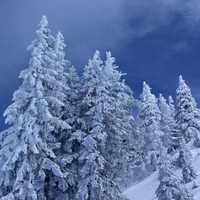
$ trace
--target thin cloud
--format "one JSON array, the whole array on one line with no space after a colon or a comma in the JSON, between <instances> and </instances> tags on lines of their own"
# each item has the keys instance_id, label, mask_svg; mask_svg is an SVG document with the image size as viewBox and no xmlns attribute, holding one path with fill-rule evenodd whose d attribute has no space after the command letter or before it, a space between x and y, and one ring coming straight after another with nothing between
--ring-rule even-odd
<instances>
[{"instance_id":1,"label":"thin cloud","mask_svg":"<svg viewBox=\"0 0 200 200\"><path fill-rule=\"evenodd\" d=\"M191 32L192 34L193 29L200 25L200 1L198 0L160 0L150 0L152 1L141 0L129 1L127 0L124 5L125 9L125 21L129 20L129 31L128 29L129 36L133 38L131 39L143 37L152 32L164 26L170 25L177 16L182 20L182 24L188 31L192 30Z\"/></svg>"}]
</instances>

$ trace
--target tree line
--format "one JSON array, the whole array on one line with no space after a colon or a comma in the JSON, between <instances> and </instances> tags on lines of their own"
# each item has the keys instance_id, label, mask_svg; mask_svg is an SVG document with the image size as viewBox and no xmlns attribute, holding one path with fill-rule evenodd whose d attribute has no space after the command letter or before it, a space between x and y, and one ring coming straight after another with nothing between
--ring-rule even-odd
<instances>
[{"instance_id":1,"label":"tree line","mask_svg":"<svg viewBox=\"0 0 200 200\"><path fill-rule=\"evenodd\" d=\"M158 170L160 184L156 192L158 200L193 200L192 194L185 185L192 182L195 188L196 173L192 165L191 156L191 148L200 148L200 111L188 85L180 75L175 102L171 96L167 100L162 94L157 98L152 92L148 84L144 81L142 93L138 99L134 98L132 91L125 81L111 53L107 51L105 61L101 57L100 52L96 51L85 67L81 77L77 72L75 67L66 58L64 37L60 32L54 35L49 28L47 18L43 16L37 30L35 39L29 47L30 57L28 67L19 74L23 82L13 96L13 102L6 110L4 114L8 128L0 133L0 200L121 200L125 199L122 194L123 189L136 181L141 180ZM181 179L174 174L174 169L181 169L182 173Z\"/></svg>"}]
</instances>

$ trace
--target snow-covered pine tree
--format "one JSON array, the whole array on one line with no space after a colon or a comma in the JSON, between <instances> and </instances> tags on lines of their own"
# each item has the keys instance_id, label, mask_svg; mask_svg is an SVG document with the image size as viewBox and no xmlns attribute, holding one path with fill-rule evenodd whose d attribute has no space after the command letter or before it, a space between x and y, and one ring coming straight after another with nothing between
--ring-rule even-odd
<instances>
[{"instance_id":1,"label":"snow-covered pine tree","mask_svg":"<svg viewBox=\"0 0 200 200\"><path fill-rule=\"evenodd\" d=\"M168 150L168 152L175 150L179 143L179 140L180 134L177 128L175 120L175 108L174 106L172 97L169 97L169 104L168 104L166 99L164 98L162 94L160 94L159 99L159 106L161 113L161 130L163 131L164 135L162 139L163 139L163 144Z\"/></svg>"},{"instance_id":2,"label":"snow-covered pine tree","mask_svg":"<svg viewBox=\"0 0 200 200\"><path fill-rule=\"evenodd\" d=\"M56 156L53 150L60 144L57 144L54 135L51 133L56 133L60 129L66 129L70 126L58 116L56 114L60 108L62 112L63 103L60 95L61 93L59 85L63 83L56 79L57 71L46 65L50 60L49 53L54 43L54 39L49 30L47 18L43 17L36 32L36 38L30 48L31 52L31 56L28 68L21 72L20 76L23 80L22 84L14 94L13 99L13 104L9 106L5 112L6 121L10 126L6 132L1 144L0 155L0 199L19 200L44 200L48 199L48 176L49 172L58 177L63 178L64 176L59 166L55 161Z\"/></svg>"},{"instance_id":3,"label":"snow-covered pine tree","mask_svg":"<svg viewBox=\"0 0 200 200\"><path fill-rule=\"evenodd\" d=\"M164 134L163 139L163 143L165 147L170 148L170 133L171 133L173 128L172 125L173 124L174 126L175 120L174 122L173 113L172 115L171 110L166 100L162 94L160 94L159 97L159 106L161 114L161 130L162 130Z\"/></svg>"},{"instance_id":4,"label":"snow-covered pine tree","mask_svg":"<svg viewBox=\"0 0 200 200\"><path fill-rule=\"evenodd\" d=\"M78 191L76 197L77 200L121 200L122 197L118 188L116 184L111 179L107 166L109 161L106 160L104 156L106 141L108 137L108 134L105 129L105 122L104 113L106 109L110 109L108 104L109 96L106 86L108 86L105 81L104 72L103 74L104 66L99 51L96 51L93 58L89 60L89 64L85 67L84 71L83 84L83 98L81 110L81 117L83 117L85 121L85 126L82 130L83 139L81 144L81 148L79 160L79 167L80 165L79 174L80 176L78 186Z\"/></svg>"},{"instance_id":5,"label":"snow-covered pine tree","mask_svg":"<svg viewBox=\"0 0 200 200\"><path fill-rule=\"evenodd\" d=\"M121 186L126 186L131 182L133 178L133 174L130 173L134 170L132 168L135 162L134 158L135 158L134 139L134 129L133 106L134 98L133 98L131 89L127 86L125 82L122 78L123 74L118 71L118 67L115 63L115 58L111 56L111 52L107 52L105 64L103 72L104 79L104 84L107 91L108 96L104 106L104 114L105 118L104 122L106 131L108 135L105 156L107 161L109 160L111 172L113 179L117 181Z\"/></svg>"},{"instance_id":6,"label":"snow-covered pine tree","mask_svg":"<svg viewBox=\"0 0 200 200\"><path fill-rule=\"evenodd\" d=\"M193 196L186 188L181 182L178 178L174 173L174 169L172 165L169 157L165 155L165 158L163 159L162 160L161 166L159 172L159 179L160 183L156 191L156 195L158 199L159 200L193 200Z\"/></svg>"},{"instance_id":7,"label":"snow-covered pine tree","mask_svg":"<svg viewBox=\"0 0 200 200\"><path fill-rule=\"evenodd\" d=\"M151 93L151 89L144 81L143 86L143 90L141 95L140 100L138 103L138 107L139 113L138 117L139 117L138 121L140 130L140 134L142 134L144 142L143 150L144 152L145 161L148 171L150 170L148 169L155 171L158 163L161 146L162 145L161 138L163 135L163 133L160 126L161 115L157 102L157 98Z\"/></svg>"},{"instance_id":8,"label":"snow-covered pine tree","mask_svg":"<svg viewBox=\"0 0 200 200\"><path fill-rule=\"evenodd\" d=\"M173 96L169 96L168 100L168 104L170 109L170 113L172 114L172 119L174 119L172 125L173 128L171 134L170 133L171 137L171 141L170 143L171 149L169 149L169 152L173 152L177 150L180 146L180 143L182 139L182 135L180 129L178 128L178 124L177 124L175 116L176 116L176 110L173 98L171 97Z\"/></svg>"},{"instance_id":9,"label":"snow-covered pine tree","mask_svg":"<svg viewBox=\"0 0 200 200\"><path fill-rule=\"evenodd\" d=\"M49 174L48 183L48 199L51 200L74 199L75 190L76 188L77 166L76 162L77 160L77 151L74 150L79 147L78 146L77 138L74 137L73 132L75 132L75 124L78 114L78 106L74 106L77 101L77 95L79 88L76 87L78 83L78 76L75 71L75 68L73 68L73 72L71 69L72 68L70 62L65 59L65 46L64 39L63 35L59 32L56 37L54 47L49 53L50 62L48 63L51 70L51 80L54 76L54 84L58 83L57 84L53 91L55 93L51 93L55 99L56 96L56 101L61 100L61 104L58 102L51 104L51 109L52 113L61 119L70 126L67 129L59 128L57 132L54 131L53 134L57 142L61 143L59 149L55 149L56 159L66 177L59 177L55 176L51 173ZM67 68L67 72L64 72L66 67ZM70 74L68 71L72 71ZM60 82L56 82L57 79Z\"/></svg>"},{"instance_id":10,"label":"snow-covered pine tree","mask_svg":"<svg viewBox=\"0 0 200 200\"><path fill-rule=\"evenodd\" d=\"M192 155L189 149L189 147L185 143L184 139L182 139L181 146L179 152L179 156L177 161L177 165L181 168L182 168L183 181L186 183L193 181L197 176L192 164Z\"/></svg>"},{"instance_id":11,"label":"snow-covered pine tree","mask_svg":"<svg viewBox=\"0 0 200 200\"><path fill-rule=\"evenodd\" d=\"M191 91L189 87L185 82L182 77L181 75L179 78L179 85L176 91L176 119L178 127L181 132L181 134L183 134L186 141L187 142L194 141L197 146L199 146L200 145L199 140L200 142L200 112L198 108L197 107L196 102L192 95Z\"/></svg>"}]
</instances>

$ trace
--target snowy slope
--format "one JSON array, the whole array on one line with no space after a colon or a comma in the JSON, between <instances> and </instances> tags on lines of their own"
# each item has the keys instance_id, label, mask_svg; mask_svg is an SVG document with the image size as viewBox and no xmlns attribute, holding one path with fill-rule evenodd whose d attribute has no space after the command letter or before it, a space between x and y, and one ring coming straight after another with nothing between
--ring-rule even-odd
<instances>
[{"instance_id":1,"label":"snowy slope","mask_svg":"<svg viewBox=\"0 0 200 200\"><path fill-rule=\"evenodd\" d=\"M133 200L156 200L155 192L159 184L158 178L158 174L156 171L155 173L148 177L144 180L134 185L125 191L124 194L128 199ZM195 168L198 175L198 177L196 181L198 187L195 189L193 191L195 199L196 200L200 200L200 149L196 150L194 150L192 151L193 159L193 163ZM188 185L188 187L192 188L192 185Z\"/></svg>"},{"instance_id":2,"label":"snowy slope","mask_svg":"<svg viewBox=\"0 0 200 200\"><path fill-rule=\"evenodd\" d=\"M157 176L158 176L158 173L155 173L153 174L145 179L145 180L133 186L124 192L124 194L128 199L133 200L151 200L155 199L155 191L159 184Z\"/></svg>"}]
</instances>

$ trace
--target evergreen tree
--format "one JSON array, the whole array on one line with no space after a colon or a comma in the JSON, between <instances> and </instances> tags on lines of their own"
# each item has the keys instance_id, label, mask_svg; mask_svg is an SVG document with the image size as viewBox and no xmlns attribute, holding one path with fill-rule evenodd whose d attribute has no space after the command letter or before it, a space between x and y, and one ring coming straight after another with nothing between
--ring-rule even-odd
<instances>
[{"instance_id":1,"label":"evergreen tree","mask_svg":"<svg viewBox=\"0 0 200 200\"><path fill-rule=\"evenodd\" d=\"M163 139L163 142L164 146L168 148L168 152L170 152L176 149L176 148L179 144L180 134L177 128L177 126L175 120L175 108L174 106L172 97L169 97L169 105L167 102L165 98L160 94L159 101L159 106L161 113L161 130L163 131L164 135L162 139Z\"/></svg>"},{"instance_id":2,"label":"evergreen tree","mask_svg":"<svg viewBox=\"0 0 200 200\"><path fill-rule=\"evenodd\" d=\"M145 157L145 162L148 168L149 165L151 169L151 170L155 171L156 170L159 158L160 151L162 143L161 142L161 137L163 136L163 132L161 130L160 126L161 114L158 106L156 97L151 93L151 89L144 81L143 86L143 90L138 104L139 114L139 119L138 121L140 129L140 133L141 133L143 137L144 143L143 149Z\"/></svg>"},{"instance_id":3,"label":"evergreen tree","mask_svg":"<svg viewBox=\"0 0 200 200\"><path fill-rule=\"evenodd\" d=\"M57 101L59 98L62 100L62 104L60 104L60 109L55 110L55 103L51 109L55 116L55 114L68 124L70 128L64 129L59 128L58 132L54 132L55 140L60 143L59 147L55 152L56 156L56 160L60 165L65 177L61 177L53 176L51 172L49 175L48 182L49 180L47 191L48 189L48 200L74 199L74 196L76 188L77 168L77 164L76 162L78 154L77 150L74 149L78 148L78 142L76 137L74 133L76 130L75 124L77 119L78 113L78 106L75 106L78 97L76 95L79 89L76 86L78 79L78 74L77 76L74 67L73 72L69 73L71 69L70 62L65 59L65 54L64 50L65 46L63 34L58 33L56 38L54 47L50 53L51 60L48 65L57 73L55 75L59 81L55 91L54 92L54 97L57 97ZM64 71L67 66L67 72ZM76 81L73 76L76 75Z\"/></svg>"},{"instance_id":4,"label":"evergreen tree","mask_svg":"<svg viewBox=\"0 0 200 200\"><path fill-rule=\"evenodd\" d=\"M171 112L170 106L168 104L166 100L163 96L164 95L160 94L159 99L159 106L161 113L161 129L164 133L163 142L164 146L169 148L170 144L170 134L172 130L173 129L172 124L174 125L174 121L173 114Z\"/></svg>"},{"instance_id":5,"label":"evergreen tree","mask_svg":"<svg viewBox=\"0 0 200 200\"><path fill-rule=\"evenodd\" d=\"M29 67L20 74L20 78L22 78L23 82L19 89L14 93L13 100L13 104L9 106L5 112L6 121L10 126L6 132L5 136L1 142L0 157L0 197L4 199L27 200L43 200L48 199L48 183L49 173L51 173L57 177L63 178L64 175L59 166L55 160L56 156L54 150L60 144L57 144L54 136L58 131L60 129L68 129L70 126L57 115L57 111L63 107L62 97L62 93L58 85L62 84L55 74L57 74L57 72L47 64L51 62L50 52L54 43L54 39L49 30L47 18L43 17L40 23L39 28L36 33L36 38L30 47L31 53L31 57Z\"/></svg>"},{"instance_id":6,"label":"evergreen tree","mask_svg":"<svg viewBox=\"0 0 200 200\"><path fill-rule=\"evenodd\" d=\"M111 56L111 52L107 52L105 64L103 72L104 79L104 84L107 91L108 98L105 102L104 111L105 120L104 121L106 131L108 135L106 149L106 159L109 160L111 172L113 179L117 181L120 185L125 187L132 181L133 177L133 173L131 177L131 171L133 166L135 162L135 152L133 148L134 142L134 124L133 111L132 113L134 99L133 98L131 89L127 86L125 82L122 78L123 74L118 71L118 67L115 63L115 58Z\"/></svg>"},{"instance_id":7,"label":"evergreen tree","mask_svg":"<svg viewBox=\"0 0 200 200\"><path fill-rule=\"evenodd\" d=\"M186 141L187 142L192 141L190 140L195 141L195 144L199 146L200 126L200 112L197 108L196 102L191 93L190 89L183 79L181 75L179 78L179 85L176 91L176 119L178 126L179 129L183 135Z\"/></svg>"},{"instance_id":8,"label":"evergreen tree","mask_svg":"<svg viewBox=\"0 0 200 200\"><path fill-rule=\"evenodd\" d=\"M182 135L180 129L179 130L178 125L176 121L176 110L172 96L169 96L168 100L168 104L170 109L170 113L172 114L173 123L171 124L172 126L172 130L170 136L170 141L171 139L170 143L171 149L169 149L169 152L173 152L177 150L180 146L181 141L182 139Z\"/></svg>"},{"instance_id":9,"label":"evergreen tree","mask_svg":"<svg viewBox=\"0 0 200 200\"><path fill-rule=\"evenodd\" d=\"M183 139L181 143L181 147L179 152L179 156L177 162L178 160L178 166L182 168L183 181L186 183L193 181L197 176L195 171L192 165L192 155L188 147L187 148L187 144L185 144L184 139Z\"/></svg>"},{"instance_id":10,"label":"evergreen tree","mask_svg":"<svg viewBox=\"0 0 200 200\"><path fill-rule=\"evenodd\" d=\"M100 57L100 54L97 50L93 58L94 59L89 60L89 64L85 68L84 72L83 97L82 105L81 110L81 116L85 119L85 124L82 129L82 133L83 137L80 149L79 164L80 167L79 172L80 176L78 186L78 191L75 199L82 200L99 200L103 199L108 200L121 200L122 198L117 186L111 179L108 173L107 167L108 161L106 160L104 155L106 142L108 135L105 130L104 115L104 111L107 107L108 97L106 85L103 72L104 69L103 62Z\"/></svg>"},{"instance_id":11,"label":"evergreen tree","mask_svg":"<svg viewBox=\"0 0 200 200\"><path fill-rule=\"evenodd\" d=\"M172 166L170 162L169 157L166 158L166 155L165 158L162 163L159 172L159 179L160 183L158 189L157 187L156 193L158 200L193 200L193 196L186 188L176 176L175 176L173 167Z\"/></svg>"}]
</instances>

